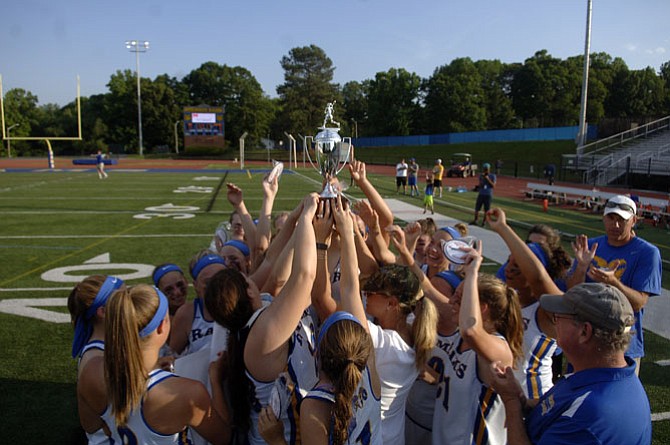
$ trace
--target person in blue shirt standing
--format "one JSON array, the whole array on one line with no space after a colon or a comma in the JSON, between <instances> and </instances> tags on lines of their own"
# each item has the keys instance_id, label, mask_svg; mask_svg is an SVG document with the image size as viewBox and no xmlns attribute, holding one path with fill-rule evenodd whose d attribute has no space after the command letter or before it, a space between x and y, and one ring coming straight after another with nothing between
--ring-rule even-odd
<instances>
[{"instance_id":1,"label":"person in blue shirt standing","mask_svg":"<svg viewBox=\"0 0 670 445\"><path fill-rule=\"evenodd\" d=\"M582 282L600 282L614 286L626 296L631 304L635 313L635 322L633 336L626 354L637 362L636 371L639 375L640 358L644 356L644 348L642 324L645 306L651 296L659 295L661 291L661 282L662 266L660 252L656 246L636 236L634 229L637 219L637 207L632 199L626 196L620 195L611 198L605 205L603 220L606 234L589 240L585 235L579 235L573 245L575 252L575 260L566 280L568 288Z\"/></svg>"},{"instance_id":2,"label":"person in blue shirt standing","mask_svg":"<svg viewBox=\"0 0 670 445\"><path fill-rule=\"evenodd\" d=\"M98 150L96 157L96 163L97 171L99 178L99 179L108 178L108 176L106 172L105 171L104 155L101 150Z\"/></svg>"},{"instance_id":3,"label":"person in blue shirt standing","mask_svg":"<svg viewBox=\"0 0 670 445\"><path fill-rule=\"evenodd\" d=\"M566 445L570 444L627 445L647 445L651 443L651 417L649 401L642 385L635 373L635 362L624 354L631 337L631 329L634 323L633 308L625 295L616 287L601 283L581 283L562 295L542 295L539 306L553 314L558 344L574 368L574 373L561 380L536 402L525 398L511 367L502 368L494 364L493 386L502 399L506 410L507 443L518 445L539 444Z\"/></svg>"},{"instance_id":4,"label":"person in blue shirt standing","mask_svg":"<svg viewBox=\"0 0 670 445\"><path fill-rule=\"evenodd\" d=\"M484 226L486 221L486 212L490 211L493 194L493 189L496 183L496 175L490 172L491 166L489 163L485 163L481 166L483 170L479 177L478 195L475 207L474 219L470 223L470 225L477 225L478 221L479 213L483 205L484 208L484 217L481 225Z\"/></svg>"}]
</instances>

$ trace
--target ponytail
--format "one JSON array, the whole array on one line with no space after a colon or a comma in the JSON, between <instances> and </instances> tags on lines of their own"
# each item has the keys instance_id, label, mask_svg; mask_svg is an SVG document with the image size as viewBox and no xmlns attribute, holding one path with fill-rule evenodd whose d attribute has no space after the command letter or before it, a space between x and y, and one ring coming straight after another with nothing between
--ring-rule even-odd
<instances>
[{"instance_id":1,"label":"ponytail","mask_svg":"<svg viewBox=\"0 0 670 445\"><path fill-rule=\"evenodd\" d=\"M139 406L143 395L146 390L146 383L148 376L145 370L142 355L142 346L146 340L140 337L140 331L146 328L155 317L159 309L160 298L155 288L147 285L138 285L130 289L124 289L114 292L107 302L105 320L105 381L109 395L112 413L117 425L124 426L127 422L131 412Z\"/></svg>"},{"instance_id":2,"label":"ponytail","mask_svg":"<svg viewBox=\"0 0 670 445\"><path fill-rule=\"evenodd\" d=\"M438 312L433 302L426 298L421 298L417 303L414 311L415 317L412 327L412 336L414 344L415 356L415 366L420 371L428 360L431 351L435 346L437 339L437 332Z\"/></svg>"}]
</instances>

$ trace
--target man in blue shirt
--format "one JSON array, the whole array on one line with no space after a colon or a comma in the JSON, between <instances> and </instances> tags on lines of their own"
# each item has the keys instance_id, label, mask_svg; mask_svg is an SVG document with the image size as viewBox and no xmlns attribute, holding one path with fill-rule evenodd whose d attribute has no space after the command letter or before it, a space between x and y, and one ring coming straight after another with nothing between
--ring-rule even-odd
<instances>
[{"instance_id":1,"label":"man in blue shirt","mask_svg":"<svg viewBox=\"0 0 670 445\"><path fill-rule=\"evenodd\" d=\"M636 371L639 375L640 358L644 356L642 323L644 308L650 296L660 295L661 289L662 266L660 252L657 247L636 236L633 228L637 221L637 207L634 201L626 196L619 195L612 198L606 203L603 218L606 234L590 240L584 235L579 235L574 245L575 259L567 280L568 288L583 282L600 282L614 286L626 296L631 304L635 313L635 323L633 336L626 354L637 362Z\"/></svg>"},{"instance_id":2,"label":"man in blue shirt","mask_svg":"<svg viewBox=\"0 0 670 445\"><path fill-rule=\"evenodd\" d=\"M493 194L493 189L496 183L496 175L490 172L491 167L489 163L485 163L481 166L483 170L479 177L478 195L475 207L474 219L469 225L477 225L479 213L483 205L484 208L484 217L481 225L484 226L486 221L486 212L490 211Z\"/></svg>"},{"instance_id":3,"label":"man in blue shirt","mask_svg":"<svg viewBox=\"0 0 670 445\"><path fill-rule=\"evenodd\" d=\"M505 405L508 443L518 445L540 444L649 445L651 441L651 416L649 402L641 383L635 374L635 362L624 355L634 321L633 308L624 294L613 286L601 283L581 283L562 295L542 295L539 306L553 314L558 344L576 371L561 380L537 401L526 400L511 368L501 369L494 365L493 385Z\"/></svg>"}]
</instances>

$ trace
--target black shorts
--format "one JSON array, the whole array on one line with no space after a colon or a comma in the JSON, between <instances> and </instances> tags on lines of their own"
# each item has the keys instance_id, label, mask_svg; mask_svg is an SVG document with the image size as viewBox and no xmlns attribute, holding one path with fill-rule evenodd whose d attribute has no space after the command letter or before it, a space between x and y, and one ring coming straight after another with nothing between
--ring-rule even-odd
<instances>
[{"instance_id":1,"label":"black shorts","mask_svg":"<svg viewBox=\"0 0 670 445\"><path fill-rule=\"evenodd\" d=\"M476 201L475 211L479 211L482 207L483 206L485 211L491 210L490 209L492 200L492 196L490 195L483 195L479 194Z\"/></svg>"},{"instance_id":2,"label":"black shorts","mask_svg":"<svg viewBox=\"0 0 670 445\"><path fill-rule=\"evenodd\" d=\"M396 185L399 186L406 186L407 184L407 177L396 177Z\"/></svg>"},{"instance_id":3,"label":"black shorts","mask_svg":"<svg viewBox=\"0 0 670 445\"><path fill-rule=\"evenodd\" d=\"M433 182L433 186L436 187L442 187L442 180L440 179L434 179Z\"/></svg>"}]
</instances>

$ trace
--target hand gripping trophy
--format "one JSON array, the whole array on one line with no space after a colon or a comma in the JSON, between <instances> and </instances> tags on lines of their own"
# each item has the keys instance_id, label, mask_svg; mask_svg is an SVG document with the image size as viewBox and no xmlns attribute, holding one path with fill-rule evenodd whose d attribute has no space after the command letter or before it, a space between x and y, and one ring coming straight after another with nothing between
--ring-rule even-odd
<instances>
[{"instance_id":1,"label":"hand gripping trophy","mask_svg":"<svg viewBox=\"0 0 670 445\"><path fill-rule=\"evenodd\" d=\"M324 199L337 197L337 191L333 185L332 181L336 176L346 165L349 159L351 150L351 137L342 138L338 133L340 129L340 125L333 117L335 101L327 103L324 113L325 115L323 123L318 134L312 138L311 136L305 137L305 143L308 148L307 152L310 162L319 172L325 180L325 185L320 195ZM309 153L313 148L316 165L315 165ZM309 145L306 144L309 139L310 141ZM327 126L330 121L331 127Z\"/></svg>"}]
</instances>

